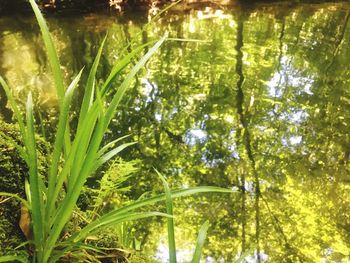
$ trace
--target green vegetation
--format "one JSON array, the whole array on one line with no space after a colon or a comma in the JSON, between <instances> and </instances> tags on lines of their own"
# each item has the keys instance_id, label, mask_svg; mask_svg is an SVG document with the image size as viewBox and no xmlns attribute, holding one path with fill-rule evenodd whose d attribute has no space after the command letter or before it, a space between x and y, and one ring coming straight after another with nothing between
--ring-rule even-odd
<instances>
[{"instance_id":1,"label":"green vegetation","mask_svg":"<svg viewBox=\"0 0 350 263\"><path fill-rule=\"evenodd\" d=\"M135 200L164 192L164 186L153 168L167 175L167 185L172 189L196 185L213 185L237 189L234 195L203 194L172 200L177 262L190 262L195 249L194 244L201 225L209 219L210 225L202 255L206 260L232 262L238 258L257 259L259 249L261 262L350 262L349 172L350 110L349 66L350 42L349 3L308 4L291 5L272 4L249 7L196 9L188 12L170 12L144 30L147 19L141 15L110 16L103 13L63 17L46 15L61 62L61 67L67 82L85 66L70 113L79 112L84 86L99 47L108 31L96 76L96 83L101 87L114 65L125 54L119 48L133 41L130 52L169 31L170 36L181 39L200 39L208 41L198 42L165 41L134 79L127 91L104 138L104 143L130 133L125 142L139 142L123 150L116 161L105 165L88 179L87 185L94 188L85 187L77 202L80 212L76 207L64 231L70 233L87 225L77 212L87 218L94 209L101 215ZM57 104L53 82L39 33L32 17L0 17L1 38L0 73L7 81L16 99L24 102L30 89L37 106L51 114L45 124L49 131L55 131ZM142 258L138 261L153 262L147 254L161 261L168 257L168 217L151 217L138 221L127 222L99 230L84 241L102 248L109 243L127 250L122 253L112 249L113 255L128 256L128 250L142 251ZM118 76L105 100L110 101L116 90L138 59L134 59ZM166 213L166 198L161 202L137 211L158 211ZM98 188L107 189L113 185L119 187L116 194L98 197ZM130 178L120 183L114 179L123 177L124 172L114 175L112 171L121 171L120 165L133 173ZM6 101L0 105L2 114L10 120L12 115L5 113ZM106 206L93 207L104 198L110 201ZM72 131L76 126L76 117L72 117ZM147 47L139 53L138 58L147 53ZM137 164L130 166L130 161L137 160Z\"/></svg>"},{"instance_id":2,"label":"green vegetation","mask_svg":"<svg viewBox=\"0 0 350 263\"><path fill-rule=\"evenodd\" d=\"M59 114L56 132L47 168L40 168L46 165L39 153L40 148L35 133L35 124L32 93L28 94L24 118L20 108L12 94L10 88L4 79L0 77L0 82L4 89L19 126L19 130L22 138L21 143L11 140L11 142L25 162L28 169L28 175L25 179L26 200L17 196L25 208L21 215L21 220L26 211L30 214L25 218L27 227L25 231L28 241L19 246L28 245L32 253L31 257L33 262L56 262L61 259L68 260L80 260L98 262L98 259L93 257L94 254L103 254L104 248L85 243L89 236L111 226L129 221L156 216L169 217L169 243L174 244L174 229L172 216L172 198L190 195L202 192L216 192L229 193L231 190L215 187L196 187L170 191L163 177L159 174L164 183L165 193L137 200L103 214L91 213L90 217L84 219L85 223L81 227L79 232L67 233L66 227L74 217L77 202L83 190L86 180L104 164L113 158L121 151L135 143L125 143L115 146L126 137L121 137L108 143L103 142L104 137L124 94L130 85L135 75L166 40L166 35L157 41L152 41L137 48L120 60L112 69L106 81L101 85L96 84L95 77L106 38L104 39L87 77L81 106L75 131L70 128L70 116L69 112L74 94L80 80L83 69L77 74L66 90L57 53L45 21L39 9L34 0L30 1L39 25L47 52L57 94L59 107ZM115 93L111 95L111 101L106 102L110 89L115 78L146 46L149 50L131 68ZM158 202L166 200L168 214L158 212L138 211L142 208ZM198 247L193 262L199 262L199 255L207 227L207 223L201 230L198 241ZM0 261L11 261L18 260L26 262L30 259L16 255L5 255ZM175 244L170 249L171 262L175 263ZM1 196L15 197L14 194L2 192Z\"/></svg>"},{"instance_id":3,"label":"green vegetation","mask_svg":"<svg viewBox=\"0 0 350 263\"><path fill-rule=\"evenodd\" d=\"M24 180L27 171L25 163L19 155L14 146L7 138L9 136L14 139L19 137L19 132L16 126L7 124L0 120L1 133L0 131L0 147L1 151L0 174L0 192L6 192L16 194L25 199L24 184ZM2 242L0 244L0 255L4 255L13 254L16 246L25 241L25 238L18 226L20 218L20 206L18 202L8 197L1 197L0 216L0 238ZM4 137L5 133L6 137Z\"/></svg>"}]
</instances>

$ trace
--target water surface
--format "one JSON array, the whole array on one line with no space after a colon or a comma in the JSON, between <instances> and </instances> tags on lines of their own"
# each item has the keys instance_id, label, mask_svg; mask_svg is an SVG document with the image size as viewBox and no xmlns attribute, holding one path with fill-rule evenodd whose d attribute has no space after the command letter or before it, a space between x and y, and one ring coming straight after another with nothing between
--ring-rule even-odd
<instances>
[{"instance_id":1,"label":"water surface","mask_svg":"<svg viewBox=\"0 0 350 263\"><path fill-rule=\"evenodd\" d=\"M108 36L98 77L103 80L127 43L133 38L139 44L158 38L167 32L171 37L203 40L195 42L167 41L150 61L134 82L112 125L110 137L129 134L138 144L123 153L125 160L139 159L141 168L130 183L132 190L128 195L136 198L146 191L161 191L162 185L153 171L153 166L166 175L172 188L200 185L214 185L235 189L232 195L216 194L204 195L178 200L175 204L175 220L179 262L188 262L201 223L208 219L211 223L203 262L235 262L241 255L248 262L350 262L350 162L350 65L350 3L302 5L273 4L246 8L206 8L183 12L171 12L141 33L141 28L147 21L147 16L139 14L118 17L100 13L69 17L49 17L48 22L61 57L62 67L67 81L83 67L89 68L100 43L108 30ZM17 98L24 99L28 91L32 90L41 109L54 115L56 102L49 68L38 29L33 17L0 17L0 74L10 83ZM137 224L128 226L147 253L161 262L166 262L166 227L161 219L143 221L147 228ZM11 115L2 92L0 96L2 117L10 121Z\"/></svg>"}]
</instances>

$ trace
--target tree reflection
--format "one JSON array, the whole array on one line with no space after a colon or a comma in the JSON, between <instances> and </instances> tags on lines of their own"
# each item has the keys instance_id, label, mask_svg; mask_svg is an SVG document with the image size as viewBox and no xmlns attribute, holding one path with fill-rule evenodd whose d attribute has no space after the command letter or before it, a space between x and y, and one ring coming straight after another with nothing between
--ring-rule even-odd
<instances>
[{"instance_id":1,"label":"tree reflection","mask_svg":"<svg viewBox=\"0 0 350 263\"><path fill-rule=\"evenodd\" d=\"M153 171L153 166L167 175L172 188L193 185L215 185L237 189L234 196L204 195L176 201L175 219L179 250L184 253L184 260L199 227L206 219L210 220L209 240L204 252L208 262L233 262L241 256L257 262L291 262L350 261L350 217L347 209L350 204L349 195L350 117L346 114L350 111L349 66L350 49L349 4L332 4L281 6L277 4L226 11L213 9L194 10L187 14L174 12L158 21L141 34L142 21L123 18L123 23L115 23L114 18L101 15L86 17L82 20L72 18L67 22L51 22L57 44L60 49L68 79L84 65L89 66L98 45L108 28L109 36L101 70L101 79L120 54L120 47L136 36L136 44L143 44L169 30L171 37L206 40L201 42L168 41L149 63L136 81L111 128L111 136L129 133L138 144L124 152L124 159L140 159L142 167L131 186L130 198L137 198L146 191L161 191L162 187ZM15 27L6 29L14 34L1 34L1 74L6 77L15 89L19 89L35 74L39 80L46 76L46 61L37 61L35 34L27 34ZM161 257L162 244L166 229L162 223L150 221L148 229L138 235L145 237L144 249ZM51 96L42 88L50 86L50 79L45 85L35 82L39 88L38 94L43 98ZM13 58L19 59L23 65L8 68L6 62ZM27 51L13 55L11 50L18 45ZM27 76L21 73L27 68Z\"/></svg>"}]
</instances>

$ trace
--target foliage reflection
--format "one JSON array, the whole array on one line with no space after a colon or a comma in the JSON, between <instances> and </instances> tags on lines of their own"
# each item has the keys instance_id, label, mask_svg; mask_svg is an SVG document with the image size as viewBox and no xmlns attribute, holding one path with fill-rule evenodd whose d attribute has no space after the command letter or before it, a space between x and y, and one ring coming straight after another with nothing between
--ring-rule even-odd
<instances>
[{"instance_id":1,"label":"foliage reflection","mask_svg":"<svg viewBox=\"0 0 350 263\"><path fill-rule=\"evenodd\" d=\"M53 18L49 21L64 63L67 80L84 65L89 66L105 33L109 32L103 64L99 71L102 77L120 55L120 48L135 36L139 45L168 31L171 37L206 40L201 42L168 41L147 65L129 93L128 99L111 127L111 132L117 134L130 134L138 144L124 153L124 159L140 159L141 167L132 186L132 197L139 197L142 192L161 190L162 186L153 171L154 167L166 174L172 187L194 185L214 185L234 188L238 192L229 201L226 196L207 195L179 200L175 207L179 256L185 263L199 227L207 218L212 222L205 254L208 262L232 262L242 255L248 260L276 262L332 262L350 261L350 238L349 193L350 119L350 70L349 66L350 48L349 4L321 4L317 5L273 5L225 10L208 8L187 13L172 13L158 21L141 34L141 28L146 21L128 17L116 18L103 15L90 15L80 18ZM53 108L56 103L51 91L52 79L47 72L48 66L37 32L32 30L34 20L27 18L0 18L1 65L0 72L15 89L16 96L22 99L30 84L35 83L38 104L45 108ZM160 222L149 222L147 229L137 226L145 249L163 261L166 227ZM3 117L10 118L6 108L0 104Z\"/></svg>"}]
</instances>

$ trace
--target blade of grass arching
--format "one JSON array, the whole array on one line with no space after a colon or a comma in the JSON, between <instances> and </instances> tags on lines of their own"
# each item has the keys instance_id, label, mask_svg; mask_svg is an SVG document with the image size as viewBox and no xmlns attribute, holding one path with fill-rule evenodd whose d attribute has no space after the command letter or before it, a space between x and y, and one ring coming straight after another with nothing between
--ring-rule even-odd
<instances>
[{"instance_id":1,"label":"blade of grass arching","mask_svg":"<svg viewBox=\"0 0 350 263\"><path fill-rule=\"evenodd\" d=\"M176 245L175 238L174 221L173 217L171 217L167 219L168 236L169 256L170 263L175 263L177 262L176 257ZM154 169L159 177L162 181L165 192L166 202L166 206L167 214L173 216L173 205L170 188L169 187L167 182L163 176L155 169Z\"/></svg>"},{"instance_id":2,"label":"blade of grass arching","mask_svg":"<svg viewBox=\"0 0 350 263\"><path fill-rule=\"evenodd\" d=\"M82 233L80 232L75 238L71 239L68 239L72 242L78 242L84 239L89 235L106 227L108 227L125 222L137 220L149 217L159 216L166 217L171 217L171 216L165 213L157 212L130 212L122 214L121 214L117 216L103 219L99 218L94 221L96 225L91 231Z\"/></svg>"},{"instance_id":3,"label":"blade of grass arching","mask_svg":"<svg viewBox=\"0 0 350 263\"><path fill-rule=\"evenodd\" d=\"M132 145L136 144L136 142L133 142L129 143L125 143L109 151L103 155L99 157L96 163L94 170L98 169L99 167L108 161L115 156L120 152L126 148Z\"/></svg>"},{"instance_id":4,"label":"blade of grass arching","mask_svg":"<svg viewBox=\"0 0 350 263\"><path fill-rule=\"evenodd\" d=\"M207 235L207 231L209 227L209 221L206 221L201 227L198 234L195 251L192 259L191 263L200 263L200 259L201 257L202 251L205 241Z\"/></svg>"},{"instance_id":5,"label":"blade of grass arching","mask_svg":"<svg viewBox=\"0 0 350 263\"><path fill-rule=\"evenodd\" d=\"M161 194L145 199L134 201L127 205L118 209L116 209L102 216L98 219L85 226L80 232L77 236L84 236L91 232L98 225L101 220L106 220L128 212L128 211L132 211L142 207L149 206L161 201L165 201L165 194ZM210 186L204 186L200 187L196 187L184 189L175 190L171 192L171 198L175 198L187 196L199 193L213 192L222 193L233 193L233 191L229 189L222 188Z\"/></svg>"},{"instance_id":6,"label":"blade of grass arching","mask_svg":"<svg viewBox=\"0 0 350 263\"><path fill-rule=\"evenodd\" d=\"M57 94L60 100L62 100L64 96L64 82L57 53L55 48L50 34L47 25L43 16L41 13L39 8L35 2L35 0L29 0L35 15L41 31L44 42L47 52L49 61L54 78L56 89Z\"/></svg>"},{"instance_id":7,"label":"blade of grass arching","mask_svg":"<svg viewBox=\"0 0 350 263\"><path fill-rule=\"evenodd\" d=\"M184 42L188 42L203 43L209 43L212 41L206 40L195 39L187 38L170 38L170 37L166 40L169 41Z\"/></svg>"},{"instance_id":8,"label":"blade of grass arching","mask_svg":"<svg viewBox=\"0 0 350 263\"><path fill-rule=\"evenodd\" d=\"M65 90L64 85L64 81L62 73L58 56L50 34L45 20L38 7L34 0L29 0L35 15L40 28L48 56L48 58L54 79L56 90L57 95L60 102L62 101L64 96ZM65 153L67 154L70 149L70 129L68 123L65 132Z\"/></svg>"},{"instance_id":9,"label":"blade of grass arching","mask_svg":"<svg viewBox=\"0 0 350 263\"><path fill-rule=\"evenodd\" d=\"M111 142L110 142L101 148L98 153L98 156L101 156L106 153L106 151L113 147L114 147L115 144L120 141L128 137L130 137L130 135L127 135L120 137L116 139Z\"/></svg>"},{"instance_id":10,"label":"blade of grass arching","mask_svg":"<svg viewBox=\"0 0 350 263\"><path fill-rule=\"evenodd\" d=\"M19 256L0 256L0 262L18 262L18 261L22 263L28 263L30 262L27 258Z\"/></svg>"},{"instance_id":11,"label":"blade of grass arching","mask_svg":"<svg viewBox=\"0 0 350 263\"><path fill-rule=\"evenodd\" d=\"M9 102L15 115L15 117L17 120L19 124L21 134L24 141L25 137L26 131L22 115L21 114L19 109L10 89L10 88L3 78L0 75L0 83L4 89Z\"/></svg>"},{"instance_id":12,"label":"blade of grass arching","mask_svg":"<svg viewBox=\"0 0 350 263\"><path fill-rule=\"evenodd\" d=\"M120 102L125 92L130 85L134 77L150 58L159 48L163 43L167 37L165 34L152 48L149 49L149 50L136 64L131 70L125 79L117 90L117 91L112 100L107 110L105 117L105 128L106 130L108 126L113 117L114 113Z\"/></svg>"},{"instance_id":13,"label":"blade of grass arching","mask_svg":"<svg viewBox=\"0 0 350 263\"><path fill-rule=\"evenodd\" d=\"M132 60L133 59L146 47L154 44L157 41L151 41L147 43L139 46L123 57L118 63L114 65L107 79L104 83L101 89L102 98L103 97L104 97L111 87L113 82L118 74L128 65L129 65Z\"/></svg>"},{"instance_id":14,"label":"blade of grass arching","mask_svg":"<svg viewBox=\"0 0 350 263\"><path fill-rule=\"evenodd\" d=\"M51 206L54 202L50 201L53 199L56 200L56 197L53 196L57 179L57 173L64 142L65 129L69 120L69 110L74 92L77 86L82 74L83 68L69 86L66 92L61 105L60 109L59 120L56 133L53 151L52 160L50 166L48 177L48 194L47 199L48 204L46 207L46 215L50 217ZM49 218L46 218L46 222L48 222Z\"/></svg>"},{"instance_id":15,"label":"blade of grass arching","mask_svg":"<svg viewBox=\"0 0 350 263\"><path fill-rule=\"evenodd\" d=\"M28 245L34 245L34 242L32 240L28 240L28 241L23 242L19 244L19 245L14 248L15 250L19 250L17 249L24 247Z\"/></svg>"},{"instance_id":16,"label":"blade of grass arching","mask_svg":"<svg viewBox=\"0 0 350 263\"><path fill-rule=\"evenodd\" d=\"M7 196L11 198L15 198L16 199L29 209L30 209L30 206L28 202L24 199L20 197L16 194L4 192L0 192L0 196Z\"/></svg>"},{"instance_id":17,"label":"blade of grass arching","mask_svg":"<svg viewBox=\"0 0 350 263\"><path fill-rule=\"evenodd\" d=\"M32 97L31 93L29 93L26 106L26 111L27 131L25 145L26 145L28 158L30 193L32 202L31 203L31 212L33 229L34 237L34 241L36 246L38 258L40 259L43 251L43 246L44 229L43 225L44 225L43 215L44 211L42 195L43 190L41 188L42 182L39 173L38 173L36 145L34 129L33 104Z\"/></svg>"},{"instance_id":18,"label":"blade of grass arching","mask_svg":"<svg viewBox=\"0 0 350 263\"><path fill-rule=\"evenodd\" d=\"M82 121L85 117L91 105L93 100L95 80L96 76L97 68L99 64L102 53L105 43L107 36L108 35L106 35L102 42L100 46L97 54L95 58L88 77L84 93L84 95L81 108L80 109L78 125L82 123Z\"/></svg>"}]
</instances>

